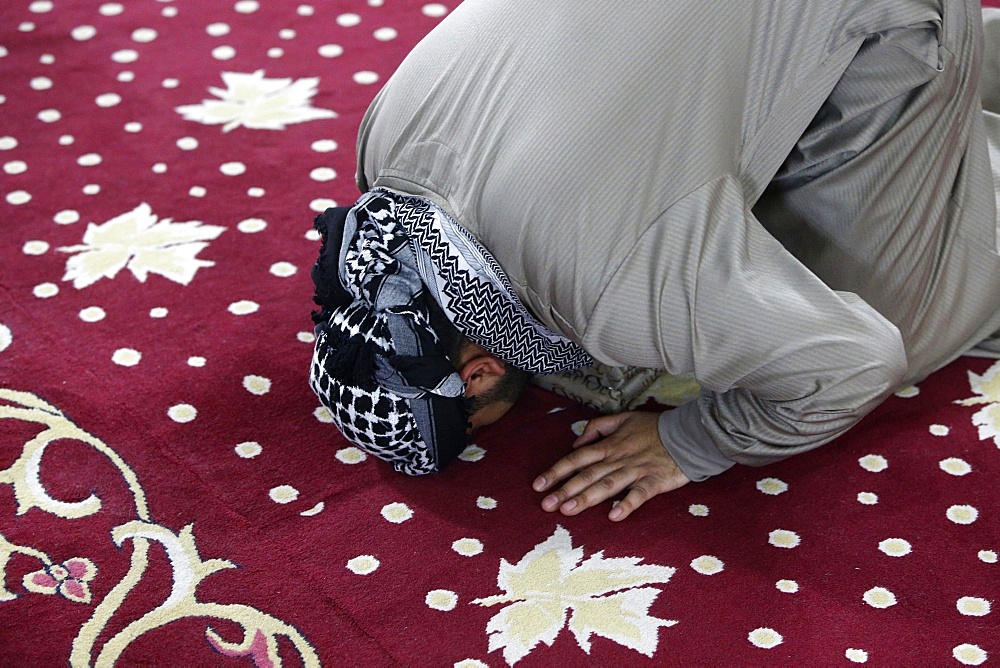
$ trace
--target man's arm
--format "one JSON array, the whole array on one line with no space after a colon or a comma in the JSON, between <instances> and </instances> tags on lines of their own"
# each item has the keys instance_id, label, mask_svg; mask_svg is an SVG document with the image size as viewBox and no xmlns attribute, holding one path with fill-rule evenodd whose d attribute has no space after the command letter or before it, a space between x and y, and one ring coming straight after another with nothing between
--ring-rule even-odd
<instances>
[{"instance_id":1,"label":"man's arm","mask_svg":"<svg viewBox=\"0 0 1000 668\"><path fill-rule=\"evenodd\" d=\"M656 222L607 287L583 338L584 345L599 361L665 368L672 373L692 372L705 390L698 400L644 421L641 429L614 434L604 421L578 443L579 449L556 463L535 489L551 490L556 483L572 475L545 505L573 514L614 495L591 491L641 487L626 509L631 513L637 500L681 486L683 480L701 479L726 469L726 460L758 466L818 447L845 432L888 396L906 374L906 360L898 330L856 295L830 289L772 238L753 217L736 182L724 177L677 203ZM640 450L653 458L631 465ZM707 467L700 476L690 461L700 461Z\"/></svg>"}]
</instances>

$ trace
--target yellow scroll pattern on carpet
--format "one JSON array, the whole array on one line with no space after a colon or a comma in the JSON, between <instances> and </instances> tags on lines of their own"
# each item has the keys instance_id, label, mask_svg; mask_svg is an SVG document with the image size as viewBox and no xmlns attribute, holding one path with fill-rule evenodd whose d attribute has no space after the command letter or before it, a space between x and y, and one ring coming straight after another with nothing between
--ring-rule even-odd
<instances>
[{"instance_id":1,"label":"yellow scroll pattern on carpet","mask_svg":"<svg viewBox=\"0 0 1000 668\"><path fill-rule=\"evenodd\" d=\"M99 513L102 501L95 493L80 502L64 502L50 496L40 479L41 465L47 446L59 439L80 441L104 455L117 469L127 485L135 506L135 518L112 529L111 538L119 549L127 540L133 543L130 566L126 574L97 605L74 639L70 659L71 666L112 666L130 644L145 633L184 618L202 617L233 621L243 627L243 639L230 643L208 626L205 636L215 649L226 656L251 658L257 665L281 665L277 640L282 635L291 641L306 666L319 666L318 656L305 637L294 627L251 606L199 601L196 594L200 582L214 573L237 566L226 559L202 559L197 548L192 524L176 532L153 521L144 492L136 474L113 449L72 422L61 410L30 393L0 388L0 418L41 424L46 428L25 443L21 454L9 468L0 472L0 484L12 484L19 516L34 508L71 521ZM6 567L14 553L39 560L41 569L25 575L23 585L28 592L63 596L72 602L90 603L89 582L99 575L99 566L81 556L57 564L43 551L31 546L15 545L0 534L0 603L17 598L7 582ZM109 621L143 577L149 565L149 549L152 542L161 544L172 567L172 588L166 599L157 607L132 621L99 648L94 647Z\"/></svg>"}]
</instances>

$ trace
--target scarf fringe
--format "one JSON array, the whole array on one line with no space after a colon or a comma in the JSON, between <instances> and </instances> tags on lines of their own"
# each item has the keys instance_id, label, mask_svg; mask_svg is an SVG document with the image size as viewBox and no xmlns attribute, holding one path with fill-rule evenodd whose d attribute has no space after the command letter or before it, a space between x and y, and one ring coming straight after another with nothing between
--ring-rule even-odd
<instances>
[{"instance_id":1,"label":"scarf fringe","mask_svg":"<svg viewBox=\"0 0 1000 668\"><path fill-rule=\"evenodd\" d=\"M326 358L325 367L328 374L342 383L358 387L368 391L374 390L377 386L375 378L377 367L374 351L363 335L357 334L350 336L338 328L326 327L325 331L330 343L331 354Z\"/></svg>"}]
</instances>

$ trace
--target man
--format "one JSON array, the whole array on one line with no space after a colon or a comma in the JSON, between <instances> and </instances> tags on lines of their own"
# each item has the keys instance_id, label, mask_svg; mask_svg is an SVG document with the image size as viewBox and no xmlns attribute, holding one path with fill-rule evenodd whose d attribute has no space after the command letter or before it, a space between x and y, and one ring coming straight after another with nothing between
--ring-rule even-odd
<instances>
[{"instance_id":1,"label":"man","mask_svg":"<svg viewBox=\"0 0 1000 668\"><path fill-rule=\"evenodd\" d=\"M372 104L358 134L358 185L365 194L350 212L329 212L318 224L339 248L320 259L348 292L324 302L312 382L349 438L365 445L384 435L359 436L351 426L355 386L412 398L389 405L363 410L365 423L387 421L401 440L384 439L373 449L397 464L404 453L421 452L421 470L434 470L459 448L463 410L445 421L440 403L485 392L514 367L538 374L596 361L694 374L705 391L698 400L661 414L628 413L593 419L570 453L534 481L544 509L572 515L628 490L608 516L620 521L652 496L722 472L735 463L761 465L826 444L855 424L894 390L946 364L1000 327L1000 258L997 254L996 204L978 86L982 47L980 5L962 0L760 0L732 3L673 0L642 2L467 0L409 55ZM438 304L451 324L478 346L468 359L444 355L428 304ZM330 362L348 339L379 352L365 373L350 373ZM417 360L436 360L436 373L401 383ZM501 415L510 402L488 402L493 413L471 418L476 426ZM389 300L382 285L405 275L408 287Z\"/></svg>"}]
</instances>

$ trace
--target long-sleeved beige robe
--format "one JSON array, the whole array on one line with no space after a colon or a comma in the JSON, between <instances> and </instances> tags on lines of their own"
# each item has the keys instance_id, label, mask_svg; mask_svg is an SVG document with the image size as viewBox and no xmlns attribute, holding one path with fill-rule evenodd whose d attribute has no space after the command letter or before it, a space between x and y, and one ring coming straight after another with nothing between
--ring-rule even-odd
<instances>
[{"instance_id":1,"label":"long-sleeved beige robe","mask_svg":"<svg viewBox=\"0 0 1000 668\"><path fill-rule=\"evenodd\" d=\"M843 433L901 384L917 381L1000 327L1000 281L995 198L977 83L982 46L979 3L972 0L627 0L467 0L416 47L375 99L359 131L357 179L362 190L379 186L429 198L479 239L501 264L522 300L544 324L574 340L601 362L693 373L705 391L699 399L660 416L660 439L691 479L702 479L735 463L761 464L816 447Z\"/></svg>"}]
</instances>

